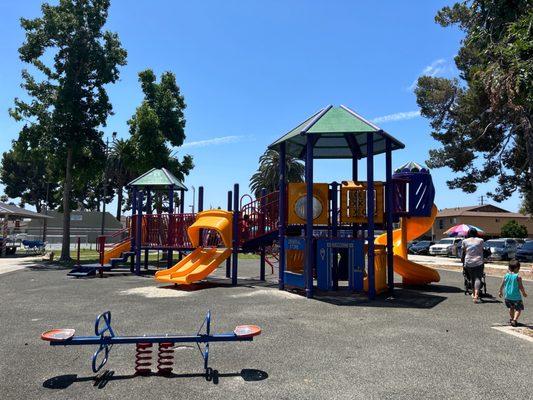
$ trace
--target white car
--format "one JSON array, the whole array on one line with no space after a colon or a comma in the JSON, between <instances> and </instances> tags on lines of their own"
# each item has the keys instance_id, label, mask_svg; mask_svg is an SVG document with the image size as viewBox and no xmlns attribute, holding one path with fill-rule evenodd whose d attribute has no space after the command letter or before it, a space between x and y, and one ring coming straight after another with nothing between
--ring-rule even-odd
<instances>
[{"instance_id":1,"label":"white car","mask_svg":"<svg viewBox=\"0 0 533 400\"><path fill-rule=\"evenodd\" d=\"M444 238L429 248L429 255L452 256L458 256L460 252L459 250L462 242L462 238Z\"/></svg>"}]
</instances>

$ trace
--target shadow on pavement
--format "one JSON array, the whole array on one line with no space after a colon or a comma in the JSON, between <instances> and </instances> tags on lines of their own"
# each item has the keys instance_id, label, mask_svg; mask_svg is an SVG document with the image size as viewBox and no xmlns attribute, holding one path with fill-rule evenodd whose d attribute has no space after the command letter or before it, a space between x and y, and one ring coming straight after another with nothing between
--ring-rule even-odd
<instances>
[{"instance_id":1,"label":"shadow on pavement","mask_svg":"<svg viewBox=\"0 0 533 400\"><path fill-rule=\"evenodd\" d=\"M154 373L147 375L138 375L134 374L124 375L115 375L114 371L108 370L96 376L84 377L79 377L75 374L62 375L50 378L43 382L43 387L48 389L61 390L68 388L74 383L93 382L93 386L99 389L103 389L109 382L134 379L144 379L156 376L171 379L180 379L201 378L205 379L205 373L175 374L168 374L162 375ZM213 384L218 384L220 379L231 377L241 377L244 381L249 382L261 381L268 378L268 372L255 369L244 369L240 372L230 373L218 373L217 378L212 380Z\"/></svg>"}]
</instances>

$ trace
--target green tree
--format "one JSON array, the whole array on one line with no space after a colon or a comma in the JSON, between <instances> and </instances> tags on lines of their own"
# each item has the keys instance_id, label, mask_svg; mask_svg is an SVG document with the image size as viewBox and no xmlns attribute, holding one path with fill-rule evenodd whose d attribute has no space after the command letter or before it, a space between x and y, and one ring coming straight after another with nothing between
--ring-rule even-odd
<instances>
[{"instance_id":1,"label":"green tree","mask_svg":"<svg viewBox=\"0 0 533 400\"><path fill-rule=\"evenodd\" d=\"M186 136L184 130L186 121L183 112L186 106L184 99L176 82L173 72L163 72L159 83L156 82L156 77L152 70L148 69L139 73L139 79L144 96L142 103L128 122L131 136L131 143L135 156L134 164L137 168L136 173L141 174L152 168L160 168L164 167L170 170L178 179L182 180L194 166L192 157L188 155L184 156L181 161L175 156L172 148L182 146Z\"/></svg>"},{"instance_id":2,"label":"green tree","mask_svg":"<svg viewBox=\"0 0 533 400\"><path fill-rule=\"evenodd\" d=\"M447 182L450 188L459 188L466 192L471 193L477 190L478 185L496 179L498 186L494 192L487 194L497 201L502 201L518 190L524 198L528 211L533 211L533 130L532 125L533 103L533 10L531 0L468 0L441 9L436 16L436 22L445 27L456 25L466 33L455 61L461 79L448 79L425 76L420 77L415 91L422 115L430 119L432 130L432 136L443 145L430 151L430 158L427 164L430 168L449 167L457 176Z\"/></svg>"},{"instance_id":3,"label":"green tree","mask_svg":"<svg viewBox=\"0 0 533 400\"><path fill-rule=\"evenodd\" d=\"M43 4L41 8L42 16L32 19L21 18L21 25L25 32L25 40L19 50L21 60L37 69L35 76L26 70L22 71L23 85L31 100L25 101L17 98L11 114L17 121L25 121L27 127L36 126L42 131L42 143L50 154L56 171L62 170L63 239L61 257L62 262L70 260L70 213L73 182L90 170L97 175L92 162L105 153L100 127L105 125L107 118L112 112L112 107L106 92L106 84L115 83L119 76L118 67L126 64L126 51L122 48L117 34L102 30L108 16L110 0L60 0L57 5Z\"/></svg>"},{"instance_id":4,"label":"green tree","mask_svg":"<svg viewBox=\"0 0 533 400\"><path fill-rule=\"evenodd\" d=\"M52 175L49 162L50 156L39 142L40 134L36 131L35 126L25 126L21 131L17 140L13 142L12 149L2 155L2 163L0 173L0 179L5 186L5 193L12 198L20 197L22 204L29 204L34 206L38 212L42 212L47 199L48 201L47 208L55 207L57 203L55 194L58 188L55 177Z\"/></svg>"},{"instance_id":5,"label":"green tree","mask_svg":"<svg viewBox=\"0 0 533 400\"><path fill-rule=\"evenodd\" d=\"M276 150L268 149L260 157L258 170L254 173L250 179L250 187L256 198L260 198L263 187L269 193L273 192L279 189L279 154ZM303 163L294 157L287 155L286 158L286 170L287 182L303 182L305 169Z\"/></svg>"},{"instance_id":6,"label":"green tree","mask_svg":"<svg viewBox=\"0 0 533 400\"><path fill-rule=\"evenodd\" d=\"M110 152L109 163L110 178L116 190L117 196L117 202L116 219L120 221L123 205L124 207L124 186L136 177L135 154L132 141L128 139L119 139L114 141Z\"/></svg>"},{"instance_id":7,"label":"green tree","mask_svg":"<svg viewBox=\"0 0 533 400\"><path fill-rule=\"evenodd\" d=\"M510 221L504 224L501 229L501 237L520 238L524 238L528 237L528 232L526 226L520 224L514 220L510 220Z\"/></svg>"}]
</instances>

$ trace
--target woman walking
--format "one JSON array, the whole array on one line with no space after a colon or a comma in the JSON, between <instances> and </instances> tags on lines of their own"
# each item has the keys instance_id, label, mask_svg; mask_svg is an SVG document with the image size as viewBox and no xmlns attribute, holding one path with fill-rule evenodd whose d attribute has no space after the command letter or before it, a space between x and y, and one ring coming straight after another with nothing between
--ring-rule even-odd
<instances>
[{"instance_id":1,"label":"woman walking","mask_svg":"<svg viewBox=\"0 0 533 400\"><path fill-rule=\"evenodd\" d=\"M466 239L462 241L462 258L463 266L469 279L473 284L474 289L473 292L473 299L474 303L480 303L479 294L481 287L484 270L483 250L483 239L479 238L477 230L474 228L470 228Z\"/></svg>"}]
</instances>

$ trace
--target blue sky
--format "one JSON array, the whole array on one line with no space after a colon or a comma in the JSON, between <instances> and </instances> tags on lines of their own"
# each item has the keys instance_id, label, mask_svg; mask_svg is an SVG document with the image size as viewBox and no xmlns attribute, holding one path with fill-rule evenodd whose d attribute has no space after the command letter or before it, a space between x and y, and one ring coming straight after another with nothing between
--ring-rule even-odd
<instances>
[{"instance_id":1,"label":"blue sky","mask_svg":"<svg viewBox=\"0 0 533 400\"><path fill-rule=\"evenodd\" d=\"M451 1L280 1L182 1L162 0L142 1L112 0L107 29L117 32L128 53L128 65L122 68L120 81L108 89L115 113L103 129L109 137L114 130L121 136L128 136L126 123L142 100L136 73L148 67L158 73L169 70L175 73L188 106L186 110L186 145L178 149L178 155L192 154L196 166L185 182L187 186L205 186L206 206L225 206L226 192L236 183L241 183L241 192L248 192L248 179L257 168L257 160L269 144L315 111L328 104L349 106L406 144L406 148L394 153L393 162L396 167L410 160L425 162L429 149L438 145L430 136L428 122L418 115L413 83L421 73L450 77L457 73L452 60L458 49L462 35L457 29L444 29L434 23L435 12ZM23 64L19 61L17 50L24 39L18 18L39 16L41 1L0 0L0 55L0 152L8 150L20 127L9 116L7 111L16 96L23 96L20 74ZM478 197L494 186L488 184L472 195L448 189L444 182L452 176L449 169L432 170L437 191L436 202L439 208L478 204ZM350 161L316 161L315 180L326 182L351 178ZM520 199L516 195L500 205L514 211L518 209ZM384 159L377 156L375 165L378 179L384 177Z\"/></svg>"}]
</instances>

